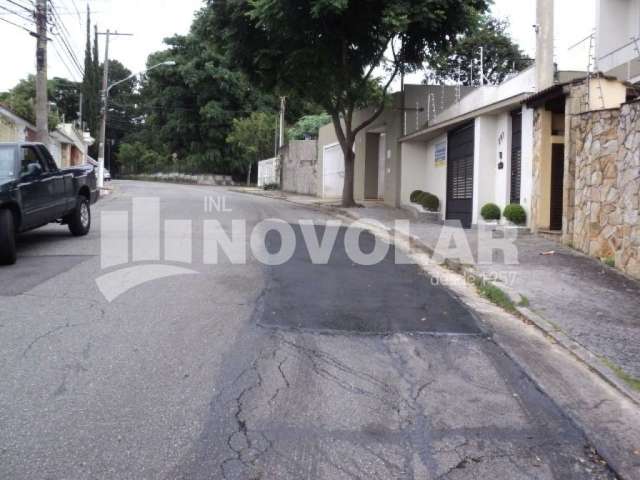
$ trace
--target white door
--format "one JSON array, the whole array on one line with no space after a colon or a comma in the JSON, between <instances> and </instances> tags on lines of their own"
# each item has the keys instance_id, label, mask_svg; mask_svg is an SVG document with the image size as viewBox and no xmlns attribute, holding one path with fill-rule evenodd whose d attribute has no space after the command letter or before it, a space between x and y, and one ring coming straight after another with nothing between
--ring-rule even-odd
<instances>
[{"instance_id":1,"label":"white door","mask_svg":"<svg viewBox=\"0 0 640 480\"><path fill-rule=\"evenodd\" d=\"M340 198L343 192L345 172L344 163L344 156L340 144L336 144L330 146L324 147L323 156L323 197L330 198Z\"/></svg>"},{"instance_id":2,"label":"white door","mask_svg":"<svg viewBox=\"0 0 640 480\"><path fill-rule=\"evenodd\" d=\"M379 149L378 172L378 198L382 200L384 197L385 184L386 170L387 148L386 143L386 134L381 134L379 141Z\"/></svg>"}]
</instances>

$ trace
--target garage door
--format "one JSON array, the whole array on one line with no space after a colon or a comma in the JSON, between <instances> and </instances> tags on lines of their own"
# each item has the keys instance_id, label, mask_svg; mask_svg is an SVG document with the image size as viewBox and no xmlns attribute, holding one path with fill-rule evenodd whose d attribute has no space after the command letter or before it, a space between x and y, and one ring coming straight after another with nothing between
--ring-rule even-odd
<instances>
[{"instance_id":1,"label":"garage door","mask_svg":"<svg viewBox=\"0 0 640 480\"><path fill-rule=\"evenodd\" d=\"M340 144L325 147L323 153L323 196L330 198L340 198L343 193L345 171L344 166L344 158Z\"/></svg>"},{"instance_id":2,"label":"garage door","mask_svg":"<svg viewBox=\"0 0 640 480\"><path fill-rule=\"evenodd\" d=\"M447 185L447 208L446 219L451 220L459 220L464 228L470 228L472 223L473 189L474 147L474 124L471 123L449 133L448 142Z\"/></svg>"}]
</instances>

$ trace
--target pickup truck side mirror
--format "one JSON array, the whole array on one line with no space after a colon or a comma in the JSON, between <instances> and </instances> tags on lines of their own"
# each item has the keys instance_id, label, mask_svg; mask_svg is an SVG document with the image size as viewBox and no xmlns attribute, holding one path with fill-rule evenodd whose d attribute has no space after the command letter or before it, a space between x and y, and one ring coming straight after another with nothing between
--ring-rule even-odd
<instances>
[{"instance_id":1,"label":"pickup truck side mirror","mask_svg":"<svg viewBox=\"0 0 640 480\"><path fill-rule=\"evenodd\" d=\"M30 163L27 167L27 172L22 176L25 177L29 177L33 178L37 177L41 175L43 171L42 168L39 163Z\"/></svg>"}]
</instances>

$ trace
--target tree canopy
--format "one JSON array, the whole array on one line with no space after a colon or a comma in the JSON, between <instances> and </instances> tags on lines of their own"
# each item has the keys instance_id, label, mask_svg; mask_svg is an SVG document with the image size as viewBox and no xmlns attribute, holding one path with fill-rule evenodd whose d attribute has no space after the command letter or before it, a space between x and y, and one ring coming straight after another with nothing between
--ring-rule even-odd
<instances>
[{"instance_id":1,"label":"tree canopy","mask_svg":"<svg viewBox=\"0 0 640 480\"><path fill-rule=\"evenodd\" d=\"M499 84L510 74L524 70L532 64L532 60L526 57L524 53L517 44L513 41L508 32L508 22L485 15L481 15L475 20L467 33L461 36L455 44L448 45L442 50L434 51L428 61L428 65L431 72L427 77L427 81L458 83L467 86L480 86L480 49L483 48L483 56L485 83L494 84Z\"/></svg>"},{"instance_id":2,"label":"tree canopy","mask_svg":"<svg viewBox=\"0 0 640 480\"><path fill-rule=\"evenodd\" d=\"M56 77L48 81L48 97L51 103L55 103L56 107L51 110L49 116L49 129L54 130L59 123L63 120L67 122L74 121L77 117L79 109L79 96L81 85L66 79ZM0 93L0 101L21 117L35 124L35 76L31 75L20 81L16 86L7 92Z\"/></svg>"},{"instance_id":3,"label":"tree canopy","mask_svg":"<svg viewBox=\"0 0 640 480\"><path fill-rule=\"evenodd\" d=\"M276 120L275 115L269 114L262 112L254 112L249 117L233 119L232 129L227 138L227 143L233 146L233 153L234 163L240 168L245 170L247 174L247 183L250 183L250 177L253 165L259 161L273 156L275 149L275 142L274 127Z\"/></svg>"},{"instance_id":4,"label":"tree canopy","mask_svg":"<svg viewBox=\"0 0 640 480\"><path fill-rule=\"evenodd\" d=\"M370 124L383 112L388 88L399 72L420 68L431 52L444 49L466 31L477 16L488 8L488 0L370 0L363 2L340 0L219 0L211 3L214 13L211 17L212 30L227 57L242 69L255 82L270 90L306 98L321 106L331 117L345 157L345 187L342 200L345 207L354 205L353 191L354 163L353 146L356 134ZM377 104L373 115L358 125L352 124L355 109Z\"/></svg>"}]
</instances>

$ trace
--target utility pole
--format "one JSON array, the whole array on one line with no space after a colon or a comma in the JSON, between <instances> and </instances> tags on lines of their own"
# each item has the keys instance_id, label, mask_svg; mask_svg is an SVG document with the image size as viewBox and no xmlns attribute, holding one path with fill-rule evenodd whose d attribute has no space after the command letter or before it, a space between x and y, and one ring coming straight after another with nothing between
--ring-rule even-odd
<instances>
[{"instance_id":1,"label":"utility pole","mask_svg":"<svg viewBox=\"0 0 640 480\"><path fill-rule=\"evenodd\" d=\"M78 128L82 131L84 131L83 124L83 104L84 96L82 92L80 92L79 97L79 101L78 122Z\"/></svg>"},{"instance_id":2,"label":"utility pole","mask_svg":"<svg viewBox=\"0 0 640 480\"><path fill-rule=\"evenodd\" d=\"M480 47L480 86L484 86L485 82L484 69L484 47Z\"/></svg>"},{"instance_id":3,"label":"utility pole","mask_svg":"<svg viewBox=\"0 0 640 480\"><path fill-rule=\"evenodd\" d=\"M37 137L38 142L48 143L49 132L48 131L48 105L47 80L47 0L37 0L35 13L37 29L37 39L36 62L37 69L36 76L36 99L35 106Z\"/></svg>"},{"instance_id":4,"label":"utility pole","mask_svg":"<svg viewBox=\"0 0 640 480\"><path fill-rule=\"evenodd\" d=\"M279 148L283 147L285 142L285 131L284 127L285 123L286 99L286 97L280 97L280 109L279 132Z\"/></svg>"},{"instance_id":5,"label":"utility pole","mask_svg":"<svg viewBox=\"0 0 640 480\"><path fill-rule=\"evenodd\" d=\"M554 0L537 0L537 23L535 27L537 36L536 55L536 72L537 90L540 91L552 86L554 82Z\"/></svg>"},{"instance_id":6,"label":"utility pole","mask_svg":"<svg viewBox=\"0 0 640 480\"><path fill-rule=\"evenodd\" d=\"M98 188L103 188L104 184L105 147L106 143L106 133L108 106L109 72L109 44L111 36L131 36L134 34L123 34L107 30L106 32L97 34L106 36L105 49L105 57L103 69L103 74L101 96L101 123L99 135L98 154L98 173L97 184Z\"/></svg>"}]
</instances>

